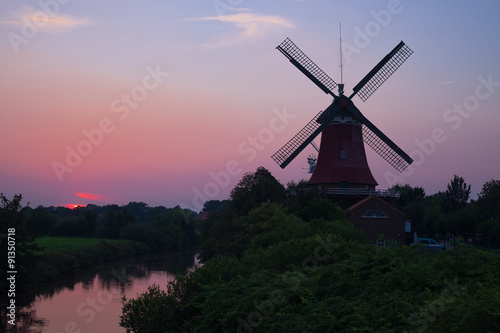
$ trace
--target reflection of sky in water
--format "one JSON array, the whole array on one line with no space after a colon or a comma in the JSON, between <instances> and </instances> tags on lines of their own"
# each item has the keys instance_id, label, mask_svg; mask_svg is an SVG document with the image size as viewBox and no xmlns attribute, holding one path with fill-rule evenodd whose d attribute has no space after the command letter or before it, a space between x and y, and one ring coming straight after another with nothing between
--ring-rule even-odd
<instances>
[{"instance_id":1,"label":"reflection of sky in water","mask_svg":"<svg viewBox=\"0 0 500 333\"><path fill-rule=\"evenodd\" d=\"M36 317L46 319L46 325L41 332L59 333L63 332L122 333L126 330L118 325L122 307L122 297L135 298L139 294L145 292L150 285L155 284L159 285L162 289L166 289L167 282L174 279L175 275L168 272L149 269L144 265L122 268L96 274L91 281L77 283L71 288L64 288L56 292L51 296L37 296L31 307L36 310ZM199 263L195 259L195 264Z\"/></svg>"}]
</instances>

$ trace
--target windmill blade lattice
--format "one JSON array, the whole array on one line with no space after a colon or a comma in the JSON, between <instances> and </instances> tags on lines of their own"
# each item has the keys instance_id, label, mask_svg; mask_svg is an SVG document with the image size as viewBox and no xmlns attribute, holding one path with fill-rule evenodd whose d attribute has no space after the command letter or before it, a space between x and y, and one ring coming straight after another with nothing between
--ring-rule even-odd
<instances>
[{"instance_id":1,"label":"windmill blade lattice","mask_svg":"<svg viewBox=\"0 0 500 333\"><path fill-rule=\"evenodd\" d=\"M294 65L303 73L310 79L321 89L326 93L336 97L333 91L338 84L332 79L322 70L310 59L287 37L280 45L276 47L279 51L287 57L290 61Z\"/></svg>"},{"instance_id":2,"label":"windmill blade lattice","mask_svg":"<svg viewBox=\"0 0 500 333\"><path fill-rule=\"evenodd\" d=\"M366 143L376 152L390 164L400 172L402 172L414 161L410 158L408 163L401 155L402 150L396 146L399 153L392 148L377 135L368 128L367 126L363 125L362 128L363 141Z\"/></svg>"},{"instance_id":3,"label":"windmill blade lattice","mask_svg":"<svg viewBox=\"0 0 500 333\"><path fill-rule=\"evenodd\" d=\"M320 133L323 128L328 122L321 124L317 122L318 119L323 112L321 111L301 130L281 148L277 152L271 156L274 161L279 164L281 168L285 168L312 140Z\"/></svg>"},{"instance_id":4,"label":"windmill blade lattice","mask_svg":"<svg viewBox=\"0 0 500 333\"><path fill-rule=\"evenodd\" d=\"M402 172L407 166L413 162L413 159L409 156L390 139L379 129L364 116L354 104L350 101L346 106L350 113L362 123L363 127L363 140L374 150L390 164L400 172Z\"/></svg>"},{"instance_id":5,"label":"windmill blade lattice","mask_svg":"<svg viewBox=\"0 0 500 333\"><path fill-rule=\"evenodd\" d=\"M413 52L410 48L405 45L402 41L373 68L354 88L351 97L346 97L341 91L337 97L332 91L338 85L298 48L288 37L277 48L296 67L323 91L334 97L334 102L324 111L319 113L299 132L271 157L283 169L328 125L339 111L348 112L363 125L362 130L363 140L391 165L401 172L405 169L414 161L381 131L366 118L362 114L352 101L352 97L357 94L365 101L400 67Z\"/></svg>"},{"instance_id":6,"label":"windmill blade lattice","mask_svg":"<svg viewBox=\"0 0 500 333\"><path fill-rule=\"evenodd\" d=\"M353 89L353 94L348 98L352 98L356 93L365 102L408 58L413 52L412 50L401 41L392 51L388 54L364 77Z\"/></svg>"}]
</instances>

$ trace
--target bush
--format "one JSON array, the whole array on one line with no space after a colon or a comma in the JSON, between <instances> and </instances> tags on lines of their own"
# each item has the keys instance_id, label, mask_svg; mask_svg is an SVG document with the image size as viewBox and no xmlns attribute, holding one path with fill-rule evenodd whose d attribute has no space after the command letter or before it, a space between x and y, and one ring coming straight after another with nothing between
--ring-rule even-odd
<instances>
[{"instance_id":1,"label":"bush","mask_svg":"<svg viewBox=\"0 0 500 333\"><path fill-rule=\"evenodd\" d=\"M498 312L500 305L500 275L495 273L500 264L500 256L470 247L436 253L422 253L416 247L398 246L391 248L379 248L363 242L359 232L345 220L327 221L316 215L306 227L302 219L292 214L285 213L279 204L264 204L233 221L236 232L225 238L231 243L238 239L244 239L245 249L239 256L221 253L213 256L201 268L170 283L163 294L158 289L139 296L137 302L125 299L121 325L136 332L152 332L159 327L172 332L193 331L197 332L250 331L274 332L283 331L415 332L424 329L431 331L472 332L478 331L493 332L499 331ZM164 310L146 315L147 321L141 321L140 317L149 304L155 308L161 306ZM160 305L153 302L156 296Z\"/></svg>"}]
</instances>

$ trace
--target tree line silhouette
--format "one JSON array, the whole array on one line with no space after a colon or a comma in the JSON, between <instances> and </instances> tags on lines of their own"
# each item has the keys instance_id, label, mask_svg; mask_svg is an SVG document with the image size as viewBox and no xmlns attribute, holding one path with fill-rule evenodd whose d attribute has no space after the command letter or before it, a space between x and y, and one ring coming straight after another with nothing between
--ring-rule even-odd
<instances>
[{"instance_id":1,"label":"tree line silhouette","mask_svg":"<svg viewBox=\"0 0 500 333\"><path fill-rule=\"evenodd\" d=\"M120 325L132 332L282 332L424 332L495 332L500 330L498 318L500 276L496 273L500 260L498 252L465 243L454 250L430 252L419 246L394 245L390 247L380 247L366 243L363 232L355 229L339 206L314 191L295 191L299 195L287 197L285 188L263 167L253 173L247 173L233 190L229 199L203 222L201 255L204 265L163 286L151 285L145 293L130 299L124 298ZM460 177L454 177L445 192L428 197L422 189L409 186L397 186L402 192L398 205L412 218L414 228L421 234L445 234L451 231L470 233L482 230L491 220L498 226L500 184L496 181L488 182L477 200L469 202L470 188ZM451 219L463 215L473 217L472 223ZM304 182L288 184L299 188ZM489 238L499 237L492 233Z\"/></svg>"}]
</instances>

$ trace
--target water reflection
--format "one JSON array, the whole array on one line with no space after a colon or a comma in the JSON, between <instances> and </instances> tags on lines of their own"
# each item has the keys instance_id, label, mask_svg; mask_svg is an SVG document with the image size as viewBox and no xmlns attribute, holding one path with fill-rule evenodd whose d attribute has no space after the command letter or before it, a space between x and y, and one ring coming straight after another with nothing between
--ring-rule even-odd
<instances>
[{"instance_id":1,"label":"water reflection","mask_svg":"<svg viewBox=\"0 0 500 333\"><path fill-rule=\"evenodd\" d=\"M176 275L199 266L199 262L194 251L184 251L166 255L132 258L125 260L114 262L83 272L79 275L65 278L50 284L36 286L20 297L27 306L19 307L16 317L16 327L5 323L6 313L2 310L2 326L6 328L6 332L28 332L32 333L65 332L122 333L126 331L118 325L122 304L122 297L132 298L146 291L147 287L155 283L165 289L168 281L172 281Z\"/></svg>"},{"instance_id":2,"label":"water reflection","mask_svg":"<svg viewBox=\"0 0 500 333\"><path fill-rule=\"evenodd\" d=\"M14 327L6 322L11 319L6 316L5 311L1 311L2 318L1 322L3 330L10 333L42 333L44 328L46 325L46 319L37 317L36 310L30 308L26 308L22 307L16 314L16 324Z\"/></svg>"}]
</instances>

